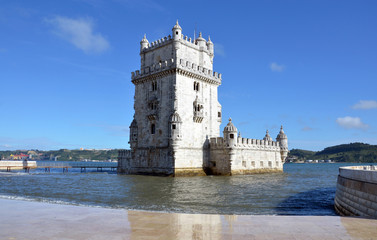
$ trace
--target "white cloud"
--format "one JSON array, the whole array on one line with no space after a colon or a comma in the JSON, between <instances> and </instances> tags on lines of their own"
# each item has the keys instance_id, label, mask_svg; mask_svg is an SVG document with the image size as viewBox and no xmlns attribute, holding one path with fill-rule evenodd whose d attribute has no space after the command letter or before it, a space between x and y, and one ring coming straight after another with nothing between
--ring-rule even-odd
<instances>
[{"instance_id":1,"label":"white cloud","mask_svg":"<svg viewBox=\"0 0 377 240\"><path fill-rule=\"evenodd\" d=\"M363 123L359 117L352 117L348 116L341 118L337 118L336 122L337 122L338 125L344 128L349 129L355 128L358 129L365 129L369 127L370 126L364 123Z\"/></svg>"},{"instance_id":2,"label":"white cloud","mask_svg":"<svg viewBox=\"0 0 377 240\"><path fill-rule=\"evenodd\" d=\"M284 65L280 65L274 62L270 64L270 67L271 71L276 72L282 72L285 68L285 66Z\"/></svg>"},{"instance_id":3,"label":"white cloud","mask_svg":"<svg viewBox=\"0 0 377 240\"><path fill-rule=\"evenodd\" d=\"M307 132L305 131L310 131L315 130L311 127L307 126L304 127L300 130Z\"/></svg>"},{"instance_id":4,"label":"white cloud","mask_svg":"<svg viewBox=\"0 0 377 240\"><path fill-rule=\"evenodd\" d=\"M63 39L69 42L86 53L100 53L106 51L110 46L107 40L99 33L93 33L93 22L89 19L75 19L59 16L54 17L56 18L49 19L46 21L53 25L54 29L54 33Z\"/></svg>"},{"instance_id":5,"label":"white cloud","mask_svg":"<svg viewBox=\"0 0 377 240\"><path fill-rule=\"evenodd\" d=\"M373 100L360 100L360 101L351 107L354 109L370 109L377 108L377 101Z\"/></svg>"},{"instance_id":6,"label":"white cloud","mask_svg":"<svg viewBox=\"0 0 377 240\"><path fill-rule=\"evenodd\" d=\"M215 54L220 56L225 57L225 52L224 47L223 45L218 43L214 43L214 52Z\"/></svg>"}]
</instances>

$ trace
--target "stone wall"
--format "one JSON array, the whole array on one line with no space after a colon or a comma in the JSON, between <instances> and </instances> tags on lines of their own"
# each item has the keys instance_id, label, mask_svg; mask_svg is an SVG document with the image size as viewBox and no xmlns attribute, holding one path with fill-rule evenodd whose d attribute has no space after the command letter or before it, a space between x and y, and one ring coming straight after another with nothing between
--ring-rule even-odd
<instances>
[{"instance_id":1,"label":"stone wall","mask_svg":"<svg viewBox=\"0 0 377 240\"><path fill-rule=\"evenodd\" d=\"M174 175L174 162L169 148L138 148L137 151L133 152L130 150L123 150L119 151L118 158L118 173L134 174L167 175Z\"/></svg>"},{"instance_id":2,"label":"stone wall","mask_svg":"<svg viewBox=\"0 0 377 240\"><path fill-rule=\"evenodd\" d=\"M377 218L377 166L355 166L353 167L343 167L339 168L339 174L337 184L336 194L334 203L336 212L343 216L357 216Z\"/></svg>"},{"instance_id":3,"label":"stone wall","mask_svg":"<svg viewBox=\"0 0 377 240\"><path fill-rule=\"evenodd\" d=\"M210 157L209 168L211 173L217 175L228 175L249 174L256 173L279 172L283 172L283 163L281 159L280 147L278 142L253 139L238 138L233 146L230 146L224 138L219 137L210 139Z\"/></svg>"}]
</instances>

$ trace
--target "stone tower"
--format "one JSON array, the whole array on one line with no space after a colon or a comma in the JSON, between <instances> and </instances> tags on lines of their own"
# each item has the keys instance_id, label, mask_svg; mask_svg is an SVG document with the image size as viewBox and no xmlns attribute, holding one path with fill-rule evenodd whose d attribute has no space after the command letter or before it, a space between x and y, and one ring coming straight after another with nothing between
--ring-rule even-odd
<instances>
[{"instance_id":1,"label":"stone tower","mask_svg":"<svg viewBox=\"0 0 377 240\"><path fill-rule=\"evenodd\" d=\"M281 159L284 163L284 161L287 156L289 151L288 150L288 140L286 134L284 132L283 127L282 125L279 134L277 136L276 141L279 142L280 146Z\"/></svg>"},{"instance_id":2,"label":"stone tower","mask_svg":"<svg viewBox=\"0 0 377 240\"><path fill-rule=\"evenodd\" d=\"M168 36L150 43L145 36L140 43L140 51L141 65L139 70L132 73L132 82L135 86L134 107L135 112L133 121L130 126L130 143L132 159L129 164L128 173L173 175L204 174L203 167L208 164L209 158L208 143L210 137L216 137L220 136L221 112L221 106L218 101L217 89L221 82L221 75L213 71L214 46L209 38L207 42L200 33L198 39L192 39L182 34L182 29L177 22L172 29L172 36Z\"/></svg>"}]
</instances>

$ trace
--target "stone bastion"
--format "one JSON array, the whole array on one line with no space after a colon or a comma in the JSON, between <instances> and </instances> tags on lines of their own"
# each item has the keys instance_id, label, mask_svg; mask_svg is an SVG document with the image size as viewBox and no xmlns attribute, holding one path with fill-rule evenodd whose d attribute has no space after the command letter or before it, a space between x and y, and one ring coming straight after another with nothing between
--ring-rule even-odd
<instances>
[{"instance_id":1,"label":"stone bastion","mask_svg":"<svg viewBox=\"0 0 377 240\"><path fill-rule=\"evenodd\" d=\"M343 216L357 216L373 218L377 218L377 166L369 165L371 166L358 166L340 167L339 172L334 203L336 212Z\"/></svg>"}]
</instances>

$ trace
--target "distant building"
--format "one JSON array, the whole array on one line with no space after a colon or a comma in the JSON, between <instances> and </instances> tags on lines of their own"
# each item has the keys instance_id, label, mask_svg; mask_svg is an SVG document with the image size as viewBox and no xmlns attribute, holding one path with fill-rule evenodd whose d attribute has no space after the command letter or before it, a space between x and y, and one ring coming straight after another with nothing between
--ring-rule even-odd
<instances>
[{"instance_id":1,"label":"distant building","mask_svg":"<svg viewBox=\"0 0 377 240\"><path fill-rule=\"evenodd\" d=\"M12 153L10 156L10 158L14 160L24 160L28 158L30 156L27 154L20 153L20 154L13 155Z\"/></svg>"},{"instance_id":2,"label":"distant building","mask_svg":"<svg viewBox=\"0 0 377 240\"><path fill-rule=\"evenodd\" d=\"M132 73L132 82L135 86L134 107L135 112L133 121L130 126L130 144L131 150L120 151L118 159L118 172L132 174L155 174L181 176L188 175L201 175L210 174L221 175L244 174L282 171L284 162L288 152L288 141L282 126L275 142L270 136L268 131L263 139L255 139L243 138L230 119L223 131L223 137L220 137L220 126L222 119L222 110L218 98L217 88L221 85L222 78L221 74L213 71L214 45L209 37L205 40L200 33L198 38L192 39L182 34L182 29L177 22L172 31L172 36L164 37L150 44L145 35L140 44L141 69Z\"/></svg>"}]
</instances>

